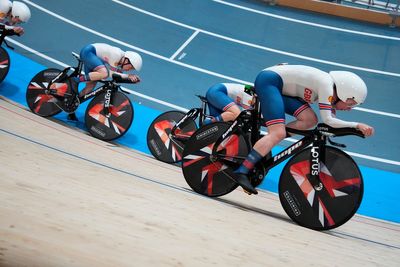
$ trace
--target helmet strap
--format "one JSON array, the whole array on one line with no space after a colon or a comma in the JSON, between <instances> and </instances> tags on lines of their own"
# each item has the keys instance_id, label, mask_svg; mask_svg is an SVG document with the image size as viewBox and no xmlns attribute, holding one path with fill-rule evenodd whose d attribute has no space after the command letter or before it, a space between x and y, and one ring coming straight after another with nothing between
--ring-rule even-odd
<instances>
[{"instance_id":1,"label":"helmet strap","mask_svg":"<svg viewBox=\"0 0 400 267\"><path fill-rule=\"evenodd\" d=\"M333 90L334 88L334 93L333 98L331 104L334 108L335 107L337 103L341 100L338 96L337 93L336 85L334 83L334 87Z\"/></svg>"},{"instance_id":2,"label":"helmet strap","mask_svg":"<svg viewBox=\"0 0 400 267\"><path fill-rule=\"evenodd\" d=\"M124 57L123 56L121 67L122 68L126 65L132 64L131 63L128 58Z\"/></svg>"}]
</instances>

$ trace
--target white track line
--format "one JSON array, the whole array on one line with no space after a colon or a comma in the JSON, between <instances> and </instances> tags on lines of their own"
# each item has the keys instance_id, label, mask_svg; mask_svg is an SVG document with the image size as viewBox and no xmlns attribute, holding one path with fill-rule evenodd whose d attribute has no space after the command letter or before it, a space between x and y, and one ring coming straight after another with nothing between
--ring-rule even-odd
<instances>
[{"instance_id":1,"label":"white track line","mask_svg":"<svg viewBox=\"0 0 400 267\"><path fill-rule=\"evenodd\" d=\"M365 32L351 30L340 28L335 27L321 24L309 22L291 18L274 14L242 6L224 1L220 0L212 0L212 1L225 5L233 7L262 15L276 18L301 24L303 24L315 27L338 31L355 34L361 35L378 38L391 40L400 41L400 38L398 37L389 36L376 34Z\"/></svg>"},{"instance_id":2,"label":"white track line","mask_svg":"<svg viewBox=\"0 0 400 267\"><path fill-rule=\"evenodd\" d=\"M240 83L252 84L252 82L246 81L214 72L177 61L160 55L152 52L129 44L109 36L101 33L77 23L48 10L28 0L22 0L25 2L52 16L53 16L67 23L101 37L111 41L122 45L162 60L188 68L197 71L214 76L225 79ZM392 113L390 113L363 108L356 107L355 109L358 110L371 113L400 118L400 115ZM113 0L114 2L119 1ZM195 28L191 28L195 30Z\"/></svg>"},{"instance_id":3,"label":"white track line","mask_svg":"<svg viewBox=\"0 0 400 267\"><path fill-rule=\"evenodd\" d=\"M64 21L77 27L90 32L97 35L115 42L137 50L142 52L167 61L190 68L196 70L212 75L229 79L230 80L238 82L251 84L252 83L240 80L230 77L199 68L186 64L181 63L167 58L151 52L131 45L88 28L67 19L44 8L27 0L22 0L25 2L43 11ZM185 108L154 98L126 88L123 89L130 93L157 103L183 111L188 111ZM37 55L57 64L64 67L69 65L62 62L52 58L39 52L20 43L7 37L7 40ZM400 162L369 156L351 152L347 152L352 154L353 156L386 163L396 165L400 165ZM288 140L293 142L295 139L291 140ZM375 111L371 113L377 112Z\"/></svg>"},{"instance_id":4,"label":"white track line","mask_svg":"<svg viewBox=\"0 0 400 267\"><path fill-rule=\"evenodd\" d=\"M177 55L194 39L197 35L199 32L200 31L195 31L187 40L170 58L172 60L174 60Z\"/></svg>"},{"instance_id":5,"label":"white track line","mask_svg":"<svg viewBox=\"0 0 400 267\"><path fill-rule=\"evenodd\" d=\"M49 61L57 64L63 67L67 67L68 65L62 62L41 53L19 42L14 40L7 37L7 41L16 45L32 53ZM126 91L132 94L154 102L170 107L174 109L179 110L186 112L188 111L188 109L154 98L132 90L124 87L122 87L124 91ZM355 157L361 158L369 160L374 161L400 166L400 162L376 157L372 156L365 155L353 152L345 151L349 154ZM286 141L293 142L297 142L298 140L291 138L287 138ZM265 134L267 132L262 132Z\"/></svg>"},{"instance_id":6,"label":"white track line","mask_svg":"<svg viewBox=\"0 0 400 267\"><path fill-rule=\"evenodd\" d=\"M367 112L380 115L385 116L393 117L396 118L400 118L400 115L398 114L391 113L379 111L368 109L359 107L355 107L352 109L364 112Z\"/></svg>"},{"instance_id":7,"label":"white track line","mask_svg":"<svg viewBox=\"0 0 400 267\"><path fill-rule=\"evenodd\" d=\"M60 61L46 55L23 44L8 37L6 37L7 42L9 42L22 48L32 53L49 61L59 65L65 68L70 66ZM124 87L123 86L123 90L128 92L132 94L151 101L154 102L158 103L162 105L170 107L174 109L181 110L185 112L189 111L188 110L179 106L160 100L143 94Z\"/></svg>"},{"instance_id":8,"label":"white track line","mask_svg":"<svg viewBox=\"0 0 400 267\"><path fill-rule=\"evenodd\" d=\"M178 22L161 16L145 10L141 9L118 0L111 0L114 2L134 10L142 13L171 23L191 30L198 31L205 34L218 38L250 47L287 56L293 57L315 62L346 68L359 70L367 72L380 74L397 77L400 77L400 73L396 73L367 68L351 65L325 60L315 58L297 54L284 51L255 44L248 42L232 38L211 32ZM22 0L26 2L31 2L26 0Z\"/></svg>"}]
</instances>

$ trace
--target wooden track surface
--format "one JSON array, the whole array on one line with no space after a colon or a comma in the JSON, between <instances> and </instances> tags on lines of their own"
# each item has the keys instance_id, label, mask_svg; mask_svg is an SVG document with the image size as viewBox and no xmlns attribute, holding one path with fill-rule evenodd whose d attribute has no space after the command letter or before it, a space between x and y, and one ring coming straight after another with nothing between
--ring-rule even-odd
<instances>
[{"instance_id":1,"label":"wooden track surface","mask_svg":"<svg viewBox=\"0 0 400 267\"><path fill-rule=\"evenodd\" d=\"M332 231L318 232L296 226L285 214L276 195L263 191L256 196L248 196L239 189L224 197L217 199L206 198L192 192L186 184L179 168L164 164L138 152L97 140L83 133L54 121L36 116L12 103L0 99L0 266L212 266L400 266L400 225L357 216L346 224Z\"/></svg>"}]
</instances>

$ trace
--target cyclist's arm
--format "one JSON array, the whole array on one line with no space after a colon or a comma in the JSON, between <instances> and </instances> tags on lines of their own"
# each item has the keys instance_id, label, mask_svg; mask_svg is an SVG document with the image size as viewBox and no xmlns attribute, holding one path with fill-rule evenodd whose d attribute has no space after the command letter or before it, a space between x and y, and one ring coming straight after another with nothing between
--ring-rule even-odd
<instances>
[{"instance_id":1,"label":"cyclist's arm","mask_svg":"<svg viewBox=\"0 0 400 267\"><path fill-rule=\"evenodd\" d=\"M140 80L139 76L132 74L126 74L116 71L114 71L110 70L109 72L110 76L108 77L112 78L113 74L121 76L121 78L126 80L127 79L131 80L133 83L137 83L141 81Z\"/></svg>"},{"instance_id":2,"label":"cyclist's arm","mask_svg":"<svg viewBox=\"0 0 400 267\"><path fill-rule=\"evenodd\" d=\"M14 26L4 25L6 24L0 23L0 30L7 29L5 30L9 30L14 29Z\"/></svg>"},{"instance_id":3,"label":"cyclist's arm","mask_svg":"<svg viewBox=\"0 0 400 267\"><path fill-rule=\"evenodd\" d=\"M0 30L13 30L16 34L21 35L25 32L24 31L22 27L16 26L12 26L0 23Z\"/></svg>"},{"instance_id":4,"label":"cyclist's arm","mask_svg":"<svg viewBox=\"0 0 400 267\"><path fill-rule=\"evenodd\" d=\"M124 73L119 72L121 71L115 70L109 70L109 76L107 77L112 78L113 75L115 75L113 74L121 76L121 78L126 79L130 76L129 75Z\"/></svg>"},{"instance_id":5,"label":"cyclist's arm","mask_svg":"<svg viewBox=\"0 0 400 267\"><path fill-rule=\"evenodd\" d=\"M107 77L106 75L105 79L112 78L112 77L114 74L120 76L124 79L128 78L128 74L125 74L121 72L123 71L117 68L117 67L112 65L105 60L104 60L104 57L103 60L105 63L104 66L107 72Z\"/></svg>"}]
</instances>

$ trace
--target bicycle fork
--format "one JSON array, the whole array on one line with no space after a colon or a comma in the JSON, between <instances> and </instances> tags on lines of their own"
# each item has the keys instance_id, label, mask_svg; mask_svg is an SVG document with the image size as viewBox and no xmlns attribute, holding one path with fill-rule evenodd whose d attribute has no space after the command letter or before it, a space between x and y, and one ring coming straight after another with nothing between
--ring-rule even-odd
<instances>
[{"instance_id":1,"label":"bicycle fork","mask_svg":"<svg viewBox=\"0 0 400 267\"><path fill-rule=\"evenodd\" d=\"M193 120L195 120L199 113L200 112L198 108L194 108L190 110L189 110L184 117L177 122L171 131L171 133L175 133L175 131L177 128L181 128L181 129L188 125L191 121L189 118Z\"/></svg>"},{"instance_id":2,"label":"bicycle fork","mask_svg":"<svg viewBox=\"0 0 400 267\"><path fill-rule=\"evenodd\" d=\"M112 93L112 88L105 90L104 105L104 113L107 118L110 118L111 114L110 109Z\"/></svg>"}]
</instances>

